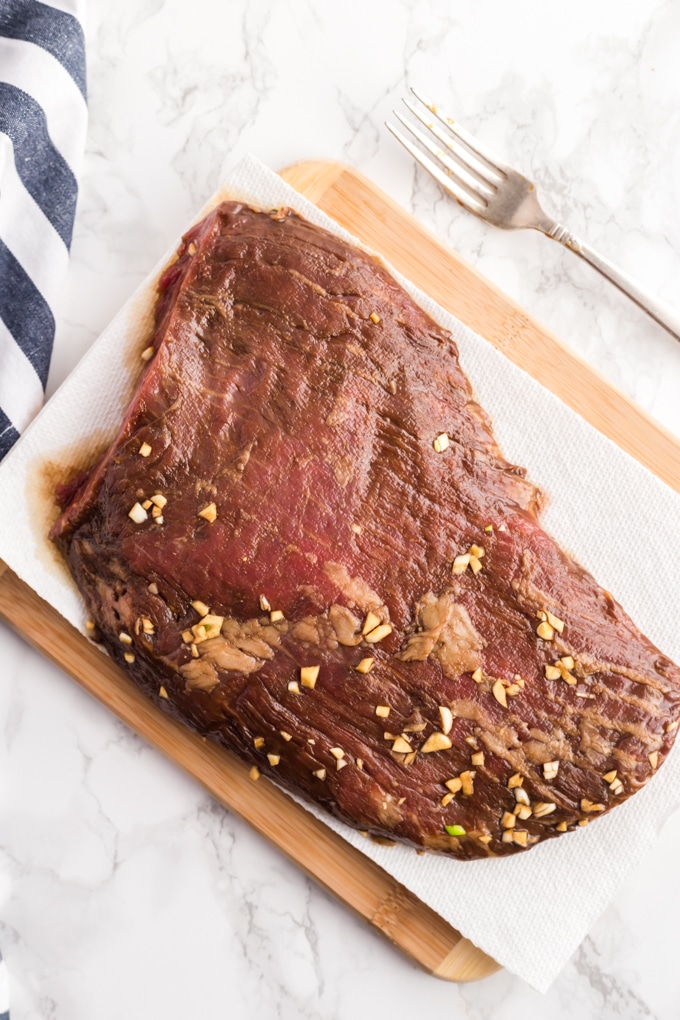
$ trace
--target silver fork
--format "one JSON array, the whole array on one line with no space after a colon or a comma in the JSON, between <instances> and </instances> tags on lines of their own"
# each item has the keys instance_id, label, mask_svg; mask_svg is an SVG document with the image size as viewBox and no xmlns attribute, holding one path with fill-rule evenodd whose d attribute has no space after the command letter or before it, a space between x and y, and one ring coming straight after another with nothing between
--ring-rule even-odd
<instances>
[{"instance_id":1,"label":"silver fork","mask_svg":"<svg viewBox=\"0 0 680 1020\"><path fill-rule=\"evenodd\" d=\"M630 298L676 339L680 340L680 313L642 288L609 261L544 212L539 203L533 183L496 157L480 142L415 89L411 90L421 106L403 100L409 111L427 130L422 130L398 111L394 111L396 117L433 159L427 155L396 127L387 121L386 126L423 168L428 171L456 201L469 211L496 226L508 229L533 228L558 241L588 262Z\"/></svg>"}]
</instances>

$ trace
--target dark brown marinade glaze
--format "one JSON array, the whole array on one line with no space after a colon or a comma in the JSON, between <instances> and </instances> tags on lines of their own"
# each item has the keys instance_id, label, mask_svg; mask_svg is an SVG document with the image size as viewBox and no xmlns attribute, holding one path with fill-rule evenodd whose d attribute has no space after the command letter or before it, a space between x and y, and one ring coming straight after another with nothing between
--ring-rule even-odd
<instances>
[{"instance_id":1,"label":"dark brown marinade glaze","mask_svg":"<svg viewBox=\"0 0 680 1020\"><path fill-rule=\"evenodd\" d=\"M680 673L639 631L611 596L557 546L538 524L539 495L520 469L505 462L458 361L457 347L375 260L286 210L265 214L236 203L223 203L188 234L160 283L153 347L118 436L90 474L62 492L63 513L52 530L109 652L144 691L169 713L359 829L465 859L516 853L610 809L643 786L668 753L680 714ZM128 511L158 492L167 498L161 518L134 523ZM211 639L187 642L201 618L194 599L223 619ZM481 571L452 574L452 562L474 544L484 548ZM442 726L439 706L451 709L450 749L419 751ZM360 634L368 611L393 630L373 644ZM549 641L537 636L538 613L549 611L565 624ZM545 667L568 655L575 660L565 679L547 680ZM447 798L446 781L471 772L472 788ZM300 668L320 666L315 687L300 686ZM284 618L272 623L259 597L281 612ZM392 750L402 733L415 755ZM375 665L364 675L353 667L371 655ZM217 508L214 522L198 515L211 502ZM437 453L433 440L445 432L449 447ZM545 776L547 762L559 762L554 779ZM466 835L449 835L446 826L461 826ZM389 706L387 718L376 715L376 706Z\"/></svg>"}]
</instances>

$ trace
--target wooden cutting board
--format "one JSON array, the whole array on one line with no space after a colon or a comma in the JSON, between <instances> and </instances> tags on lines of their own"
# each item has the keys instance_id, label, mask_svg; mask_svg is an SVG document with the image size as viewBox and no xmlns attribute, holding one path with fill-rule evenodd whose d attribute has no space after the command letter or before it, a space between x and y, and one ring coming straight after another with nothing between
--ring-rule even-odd
<instances>
[{"instance_id":1,"label":"wooden cutting board","mask_svg":"<svg viewBox=\"0 0 680 1020\"><path fill-rule=\"evenodd\" d=\"M236 812L302 868L432 974L455 982L480 979L499 969L497 963L462 936L398 882L263 778L255 784L249 778L247 769L238 760L168 719L138 692L115 665L0 561L0 617L143 737L191 774L224 806ZM675 489L680 492L680 444L459 257L431 235L368 180L349 167L333 162L304 162L283 170L281 176L474 330L483 335L501 351Z\"/></svg>"}]
</instances>

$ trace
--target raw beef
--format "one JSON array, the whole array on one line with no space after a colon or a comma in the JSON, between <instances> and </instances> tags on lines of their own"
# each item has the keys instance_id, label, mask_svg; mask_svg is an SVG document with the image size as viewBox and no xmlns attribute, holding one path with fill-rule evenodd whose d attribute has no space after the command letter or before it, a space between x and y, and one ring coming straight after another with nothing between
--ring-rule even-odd
<instances>
[{"instance_id":1,"label":"raw beef","mask_svg":"<svg viewBox=\"0 0 680 1020\"><path fill-rule=\"evenodd\" d=\"M189 233L160 282L156 321L138 385L119 434L99 464L60 490L62 513L51 534L64 554L106 649L161 708L240 756L254 768L374 835L467 859L515 853L598 817L644 785L669 752L680 716L680 673L638 630L609 593L555 544L538 523L540 496L521 470L503 460L485 413L475 402L451 338L418 307L377 261L285 209L267 213L225 202Z\"/></svg>"}]
</instances>

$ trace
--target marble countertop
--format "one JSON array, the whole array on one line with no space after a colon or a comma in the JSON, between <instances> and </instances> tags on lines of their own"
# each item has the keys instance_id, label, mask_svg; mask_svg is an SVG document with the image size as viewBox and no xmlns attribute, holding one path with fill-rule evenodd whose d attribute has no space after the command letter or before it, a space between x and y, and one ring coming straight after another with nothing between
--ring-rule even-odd
<instances>
[{"instance_id":1,"label":"marble countertop","mask_svg":"<svg viewBox=\"0 0 680 1020\"><path fill-rule=\"evenodd\" d=\"M341 159L358 167L676 435L680 435L680 347L577 258L537 234L494 231L449 202L388 136L382 123L410 84L419 85L536 182L547 209L667 301L680 305L680 78L677 67L680 2L575 1L569 5L431 0L349 0L341 5L298 0L117 0L89 0L88 42L90 125L69 277L63 298L49 388L52 392L239 157L250 151L275 169L308 158ZM261 1017L354 1020L386 1010L480 1020L667 1019L680 1017L674 905L680 895L680 816L669 819L648 859L632 875L545 997L504 971L479 984L453 986L422 973L116 720L6 628L0 627L0 943L11 971L13 1016L34 1020L169 1020Z\"/></svg>"}]
</instances>

